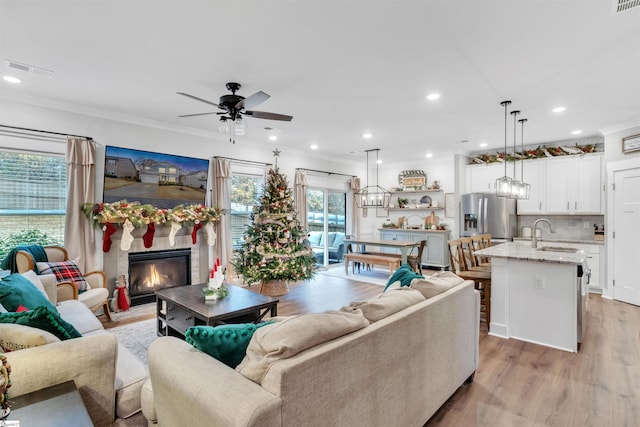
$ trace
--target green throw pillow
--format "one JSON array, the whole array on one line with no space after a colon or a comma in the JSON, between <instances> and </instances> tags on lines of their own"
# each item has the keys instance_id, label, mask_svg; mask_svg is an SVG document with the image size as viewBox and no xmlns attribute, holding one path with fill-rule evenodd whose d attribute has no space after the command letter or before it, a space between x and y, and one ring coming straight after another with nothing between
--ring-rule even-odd
<instances>
[{"instance_id":1,"label":"green throw pillow","mask_svg":"<svg viewBox=\"0 0 640 427\"><path fill-rule=\"evenodd\" d=\"M39 306L45 306L51 311L57 314L58 312L54 305L48 299L30 280L20 274L14 273L0 280L0 303L9 311L16 311L21 304L28 309L32 310Z\"/></svg>"},{"instance_id":2,"label":"green throw pillow","mask_svg":"<svg viewBox=\"0 0 640 427\"><path fill-rule=\"evenodd\" d=\"M54 312L43 306L39 306L30 311L15 313L0 313L0 323L13 323L37 328L51 333L62 340L81 337L81 335L74 326L63 320L56 311Z\"/></svg>"},{"instance_id":3,"label":"green throw pillow","mask_svg":"<svg viewBox=\"0 0 640 427\"><path fill-rule=\"evenodd\" d=\"M424 278L422 274L415 273L409 264L404 264L399 268L398 268L390 278L384 290L385 292L388 287L392 284L397 281L401 281L401 286L409 287L411 285L411 281L416 278Z\"/></svg>"},{"instance_id":4,"label":"green throw pillow","mask_svg":"<svg viewBox=\"0 0 640 427\"><path fill-rule=\"evenodd\" d=\"M187 329L185 336L186 342L192 345L199 350L204 352L215 358L230 367L235 368L242 360L245 356L246 350L253 335L257 328L273 323L274 322L265 322L258 324L249 323L243 324L234 324L222 325L214 327L210 326L193 326Z\"/></svg>"}]
</instances>

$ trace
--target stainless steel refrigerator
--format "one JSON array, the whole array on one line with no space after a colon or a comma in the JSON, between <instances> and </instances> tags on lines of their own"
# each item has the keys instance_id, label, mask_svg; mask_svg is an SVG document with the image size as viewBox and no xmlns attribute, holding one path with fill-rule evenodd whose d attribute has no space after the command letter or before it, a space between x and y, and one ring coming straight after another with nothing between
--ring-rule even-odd
<instances>
[{"instance_id":1,"label":"stainless steel refrigerator","mask_svg":"<svg viewBox=\"0 0 640 427\"><path fill-rule=\"evenodd\" d=\"M461 195L460 210L460 236L470 236L484 234L491 234L493 240L512 240L516 234L517 228L516 207L514 199L502 198L490 193L473 193Z\"/></svg>"}]
</instances>

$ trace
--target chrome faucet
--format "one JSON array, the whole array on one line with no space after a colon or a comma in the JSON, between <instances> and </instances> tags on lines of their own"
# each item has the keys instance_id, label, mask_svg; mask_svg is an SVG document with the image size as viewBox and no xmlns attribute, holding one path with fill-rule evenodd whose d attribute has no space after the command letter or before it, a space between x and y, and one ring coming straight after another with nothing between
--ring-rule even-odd
<instances>
[{"instance_id":1,"label":"chrome faucet","mask_svg":"<svg viewBox=\"0 0 640 427\"><path fill-rule=\"evenodd\" d=\"M551 233L555 233L555 231L554 227L548 219L544 218L540 218L535 221L534 224L532 232L532 248L537 248L537 227L539 222L546 222L549 226Z\"/></svg>"}]
</instances>

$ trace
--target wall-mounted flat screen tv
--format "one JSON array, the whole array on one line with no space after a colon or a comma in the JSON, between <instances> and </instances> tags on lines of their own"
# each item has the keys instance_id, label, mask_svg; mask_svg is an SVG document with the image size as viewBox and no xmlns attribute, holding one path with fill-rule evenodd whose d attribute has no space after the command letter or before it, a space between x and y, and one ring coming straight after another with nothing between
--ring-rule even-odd
<instances>
[{"instance_id":1,"label":"wall-mounted flat screen tv","mask_svg":"<svg viewBox=\"0 0 640 427\"><path fill-rule=\"evenodd\" d=\"M206 195L209 160L110 146L106 146L104 174L104 183L103 202L111 203L123 200L145 204L150 204L159 208L172 208L178 205L198 204L204 204Z\"/></svg>"}]
</instances>

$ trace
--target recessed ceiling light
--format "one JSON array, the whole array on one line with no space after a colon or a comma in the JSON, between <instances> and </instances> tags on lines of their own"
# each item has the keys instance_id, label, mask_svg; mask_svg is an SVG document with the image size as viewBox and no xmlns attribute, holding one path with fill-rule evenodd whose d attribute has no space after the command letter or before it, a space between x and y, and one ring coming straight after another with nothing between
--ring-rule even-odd
<instances>
[{"instance_id":1,"label":"recessed ceiling light","mask_svg":"<svg viewBox=\"0 0 640 427\"><path fill-rule=\"evenodd\" d=\"M433 154L432 153L428 153L424 156L427 158L432 158L433 156Z\"/></svg>"},{"instance_id":2,"label":"recessed ceiling light","mask_svg":"<svg viewBox=\"0 0 640 427\"><path fill-rule=\"evenodd\" d=\"M576 135L580 134L583 132L580 130L575 130L571 132L571 134Z\"/></svg>"},{"instance_id":3,"label":"recessed ceiling light","mask_svg":"<svg viewBox=\"0 0 640 427\"><path fill-rule=\"evenodd\" d=\"M440 94L438 93L430 93L432 94L428 94L426 98L429 100L436 100L440 98Z\"/></svg>"},{"instance_id":4,"label":"recessed ceiling light","mask_svg":"<svg viewBox=\"0 0 640 427\"><path fill-rule=\"evenodd\" d=\"M479 146L482 148L484 148L488 146L488 143L484 142L482 144L481 142Z\"/></svg>"},{"instance_id":5,"label":"recessed ceiling light","mask_svg":"<svg viewBox=\"0 0 640 427\"><path fill-rule=\"evenodd\" d=\"M316 144L311 144L310 147L310 149L315 150L319 149L318 148L318 145Z\"/></svg>"},{"instance_id":6,"label":"recessed ceiling light","mask_svg":"<svg viewBox=\"0 0 640 427\"><path fill-rule=\"evenodd\" d=\"M382 164L383 161L381 159L377 159L376 162L378 164Z\"/></svg>"},{"instance_id":7,"label":"recessed ceiling light","mask_svg":"<svg viewBox=\"0 0 640 427\"><path fill-rule=\"evenodd\" d=\"M362 137L365 139L370 139L372 138L372 134L368 132L367 132L362 135Z\"/></svg>"},{"instance_id":8,"label":"recessed ceiling light","mask_svg":"<svg viewBox=\"0 0 640 427\"><path fill-rule=\"evenodd\" d=\"M20 79L12 76L3 76L3 80L4 80L10 83L20 83L21 81Z\"/></svg>"},{"instance_id":9,"label":"recessed ceiling light","mask_svg":"<svg viewBox=\"0 0 640 427\"><path fill-rule=\"evenodd\" d=\"M270 135L269 138L269 140L274 141L276 141L278 139L277 136L273 135Z\"/></svg>"},{"instance_id":10,"label":"recessed ceiling light","mask_svg":"<svg viewBox=\"0 0 640 427\"><path fill-rule=\"evenodd\" d=\"M552 109L552 112L557 113L558 113L562 112L566 110L566 107L560 106L558 107L556 107Z\"/></svg>"}]
</instances>

